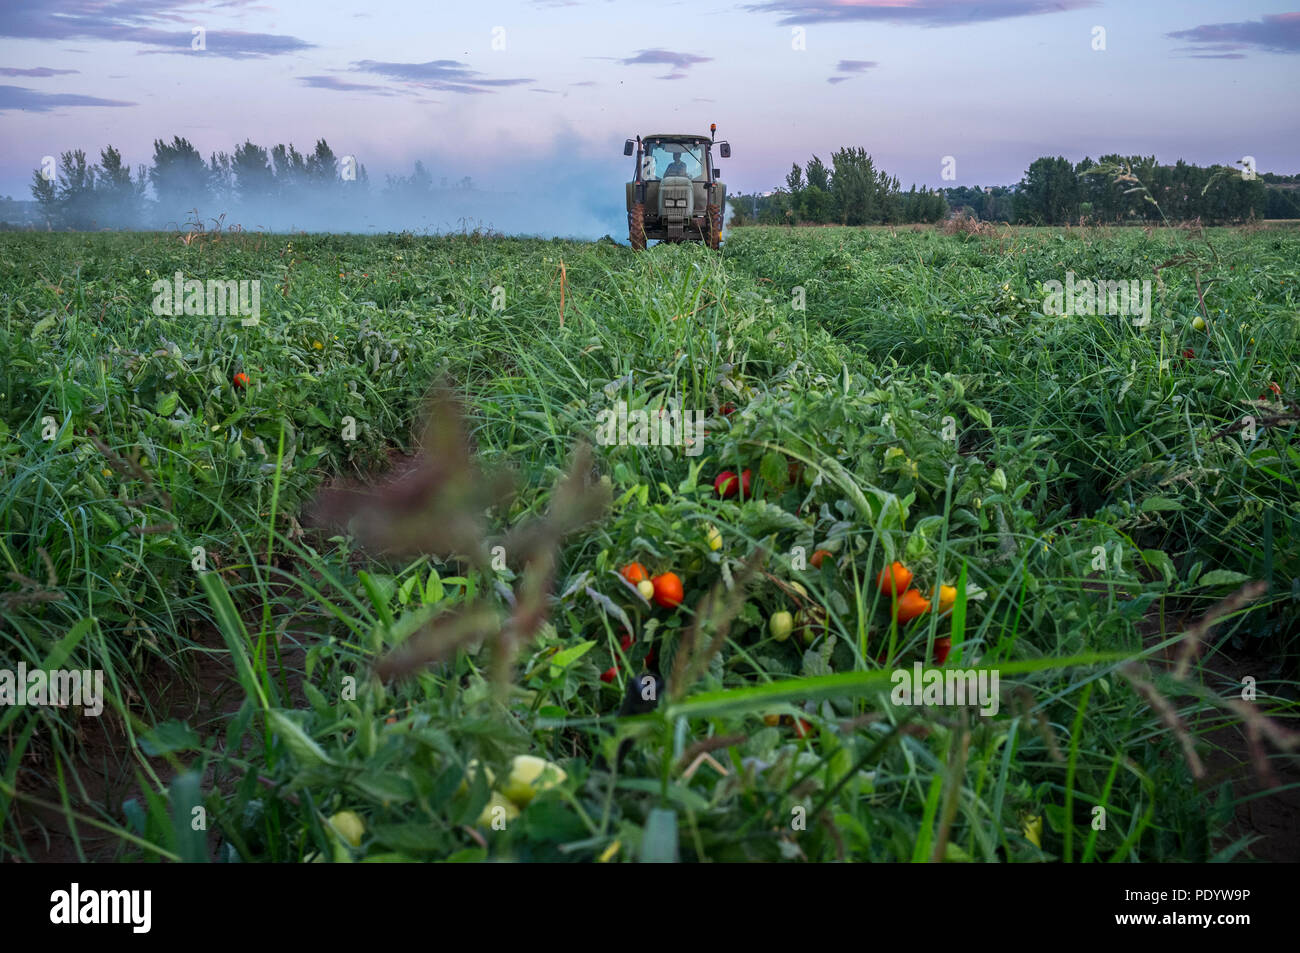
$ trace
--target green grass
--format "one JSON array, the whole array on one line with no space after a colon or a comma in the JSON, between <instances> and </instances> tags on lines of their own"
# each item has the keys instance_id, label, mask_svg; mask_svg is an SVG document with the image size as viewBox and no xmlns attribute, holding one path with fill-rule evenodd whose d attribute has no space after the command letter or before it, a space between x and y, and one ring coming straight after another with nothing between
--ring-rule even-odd
<instances>
[{"instance_id":1,"label":"green grass","mask_svg":"<svg viewBox=\"0 0 1300 953\"><path fill-rule=\"evenodd\" d=\"M120 785L105 797L91 781L103 773L75 709L13 707L0 715L0 855L41 856L41 827L71 829L74 856L240 860L542 859L1120 861L1207 860L1239 850L1224 837L1234 802L1192 781L1179 739L1122 674L1251 578L1270 588L1215 627L1205 657L1250 661L1265 712L1294 719L1300 583L1300 450L1293 416L1259 429L1256 441L1213 436L1248 413L1279 418L1300 389L1300 239L1295 232L1010 230L994 239L848 229L738 229L720 257L698 247L659 247L639 256L615 245L517 239L231 235L184 245L171 235L0 235L0 469L1 667L67 664L104 670ZM321 479L377 472L393 448L409 449L431 384L444 379L461 394L478 460L514 473L514 496L484 514L489 542L548 510L575 446L617 400L652 410L670 398L711 418L702 455L644 445L594 448L613 501L603 518L563 537L546 621L510 666L508 686L492 678L494 636L403 682L372 678L375 660L459 611L507 612L503 588L525 593L531 574L433 555L383 560L350 538L299 527ZM890 676L952 635L951 665L998 668L1003 688L1000 713L890 704ZM1077 276L1145 278L1162 265L1147 328L1110 316L1044 317L1042 282ZM262 322L153 315L151 283L180 270L188 277L262 280ZM650 716L613 717L653 635L669 679L697 604L716 584L733 592L733 610L704 618L692 674ZM568 774L502 830L472 829L491 793L483 775L458 791L474 758L504 779L517 753L550 758ZM193 688L196 661L215 652L230 662L238 715L205 708L187 725L154 690L160 669ZM928 596L938 580L960 589L955 610L896 625L874 578L893 559L904 561ZM1152 665L1152 680L1194 736L1235 721L1212 677L1177 680ZM642 603L614 574L631 559L683 577L686 602L675 614ZM773 578L803 585L826 622L781 643L768 637L767 616L798 605L768 575L745 573L756 552ZM718 500L713 476L750 467L758 500ZM365 819L361 846L345 845L327 819L345 809ZM637 740L619 772L608 769L622 736ZM1024 836L1028 817L1044 818L1040 846ZM207 811L206 840L187 822L198 805ZM1209 329L1194 331L1199 280ZM819 547L834 553L815 571L804 560ZM723 548L709 549L707 525L721 529ZM804 718L806 732L763 716ZM637 639L625 652L620 611Z\"/></svg>"}]
</instances>

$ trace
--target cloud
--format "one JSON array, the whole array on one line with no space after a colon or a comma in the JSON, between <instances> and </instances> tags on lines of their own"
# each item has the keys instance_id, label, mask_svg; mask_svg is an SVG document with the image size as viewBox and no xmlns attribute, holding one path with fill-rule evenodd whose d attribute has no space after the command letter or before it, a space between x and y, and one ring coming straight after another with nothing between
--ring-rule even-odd
<instances>
[{"instance_id":1,"label":"cloud","mask_svg":"<svg viewBox=\"0 0 1300 953\"><path fill-rule=\"evenodd\" d=\"M1187 41L1194 45L1174 50L1195 58L1244 59L1243 49L1275 53L1300 53L1300 12L1265 15L1258 21L1230 22L1200 25L1191 29L1171 32L1165 35L1169 38Z\"/></svg>"},{"instance_id":2,"label":"cloud","mask_svg":"<svg viewBox=\"0 0 1300 953\"><path fill-rule=\"evenodd\" d=\"M207 31L205 51L192 51L191 46L197 13L194 4L184 0L69 0L11 0L0 23L0 37L46 40L83 39L136 43L151 48L143 51L149 53L204 53L217 57L241 59L280 55L308 49L315 46L293 36L235 31ZM253 0L226 0L223 6L244 6Z\"/></svg>"},{"instance_id":3,"label":"cloud","mask_svg":"<svg viewBox=\"0 0 1300 953\"><path fill-rule=\"evenodd\" d=\"M818 23L862 21L907 24L935 27L957 25L1060 12L1100 5L1097 0L974 0L870 0L769 0L762 3L747 5L746 9L756 12L780 14L782 25L801 25Z\"/></svg>"},{"instance_id":4,"label":"cloud","mask_svg":"<svg viewBox=\"0 0 1300 953\"><path fill-rule=\"evenodd\" d=\"M389 96L394 95L391 91L384 87L371 84L352 83L330 76L313 75L298 77L298 81L309 87L344 92L369 92L379 95Z\"/></svg>"},{"instance_id":5,"label":"cloud","mask_svg":"<svg viewBox=\"0 0 1300 953\"><path fill-rule=\"evenodd\" d=\"M535 82L533 78L481 79L481 73L460 62L452 60L438 60L421 63L403 63L363 60L352 64L353 71L372 73L423 88L466 94L492 93L494 87L505 87Z\"/></svg>"},{"instance_id":6,"label":"cloud","mask_svg":"<svg viewBox=\"0 0 1300 953\"><path fill-rule=\"evenodd\" d=\"M656 48L647 50L639 50L635 56L618 59L623 65L668 65L672 67L669 72L656 78L666 80L676 80L685 78L689 69L694 65L712 61L712 57L677 52Z\"/></svg>"},{"instance_id":7,"label":"cloud","mask_svg":"<svg viewBox=\"0 0 1300 953\"><path fill-rule=\"evenodd\" d=\"M138 105L133 102L111 100L75 94L51 94L16 86L0 85L0 112L7 110L20 110L34 112L46 112L63 106L98 106L121 107Z\"/></svg>"},{"instance_id":8,"label":"cloud","mask_svg":"<svg viewBox=\"0 0 1300 953\"><path fill-rule=\"evenodd\" d=\"M21 68L0 68L0 76L47 77L80 73L78 70L40 67L27 69Z\"/></svg>"},{"instance_id":9,"label":"cloud","mask_svg":"<svg viewBox=\"0 0 1300 953\"><path fill-rule=\"evenodd\" d=\"M579 87L594 87L598 85L595 81L583 81L579 82L575 82L568 85Z\"/></svg>"},{"instance_id":10,"label":"cloud","mask_svg":"<svg viewBox=\"0 0 1300 953\"><path fill-rule=\"evenodd\" d=\"M877 67L879 63L875 61L853 60L840 60L835 68L837 73L846 75L834 75L826 80L831 84L837 84L850 79L853 75L862 73Z\"/></svg>"}]
</instances>

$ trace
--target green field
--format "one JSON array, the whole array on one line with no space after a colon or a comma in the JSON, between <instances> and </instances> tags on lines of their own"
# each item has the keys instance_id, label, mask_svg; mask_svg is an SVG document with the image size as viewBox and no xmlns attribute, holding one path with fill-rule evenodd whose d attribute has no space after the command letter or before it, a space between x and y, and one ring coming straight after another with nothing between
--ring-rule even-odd
<instances>
[{"instance_id":1,"label":"green field","mask_svg":"<svg viewBox=\"0 0 1300 953\"><path fill-rule=\"evenodd\" d=\"M986 237L917 231L734 229L720 255L690 245L651 248L489 236L0 234L0 668L103 670L104 714L45 705L0 706L0 858L265 860L589 860L1192 861L1295 855L1239 825L1251 792L1294 784L1300 618L1300 231L1007 229ZM892 673L951 649L944 668L998 671L999 709L895 704ZM155 280L260 280L261 319L154 314ZM1152 280L1150 321L1109 314L1044 314L1044 282L1081 278ZM602 445L596 437L602 410L659 410L669 401L706 419L701 446ZM630 562L681 577L685 600L674 610L645 601L617 572ZM899 624L876 577L892 561L905 564L929 611ZM507 783L515 755L540 756L561 768L520 813ZM652 712L616 717L651 653L664 680ZM720 499L716 475L749 469L749 493ZM365 496L345 488L395 467L405 478ZM769 619L788 610L796 630L778 641ZM1246 764L1255 758L1274 767L1263 783Z\"/></svg>"}]
</instances>

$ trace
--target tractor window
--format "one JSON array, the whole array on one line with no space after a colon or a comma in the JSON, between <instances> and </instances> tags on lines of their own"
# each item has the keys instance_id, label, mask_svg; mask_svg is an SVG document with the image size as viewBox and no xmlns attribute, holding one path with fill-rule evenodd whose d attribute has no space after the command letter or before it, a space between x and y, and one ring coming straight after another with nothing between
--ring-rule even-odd
<instances>
[{"instance_id":1,"label":"tractor window","mask_svg":"<svg viewBox=\"0 0 1300 953\"><path fill-rule=\"evenodd\" d=\"M653 161L654 169L658 177L675 176L683 176L694 179L703 178L704 172L704 150L702 145L697 143L662 141L653 141L647 144L647 154Z\"/></svg>"}]
</instances>

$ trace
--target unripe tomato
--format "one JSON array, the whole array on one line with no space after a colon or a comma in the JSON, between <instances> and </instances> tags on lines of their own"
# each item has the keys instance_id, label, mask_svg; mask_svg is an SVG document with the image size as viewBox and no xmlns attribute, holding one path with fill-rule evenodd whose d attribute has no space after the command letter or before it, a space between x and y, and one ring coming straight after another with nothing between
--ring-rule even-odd
<instances>
[{"instance_id":1,"label":"unripe tomato","mask_svg":"<svg viewBox=\"0 0 1300 953\"><path fill-rule=\"evenodd\" d=\"M776 714L768 714L763 716L763 720L766 726L775 727L780 725L780 715Z\"/></svg>"},{"instance_id":2,"label":"unripe tomato","mask_svg":"<svg viewBox=\"0 0 1300 953\"><path fill-rule=\"evenodd\" d=\"M359 847L365 831L365 824L361 817L352 811L340 811L330 817L329 822L332 828L349 844L354 848Z\"/></svg>"},{"instance_id":3,"label":"unripe tomato","mask_svg":"<svg viewBox=\"0 0 1300 953\"><path fill-rule=\"evenodd\" d=\"M649 574L645 566L637 562L632 562L623 567L621 574L625 580L633 585L637 585L641 581L649 579Z\"/></svg>"},{"instance_id":4,"label":"unripe tomato","mask_svg":"<svg viewBox=\"0 0 1300 953\"><path fill-rule=\"evenodd\" d=\"M784 641L788 639L793 629L794 623L792 614L787 611L778 611L769 618L769 631L773 639L777 641Z\"/></svg>"},{"instance_id":5,"label":"unripe tomato","mask_svg":"<svg viewBox=\"0 0 1300 953\"><path fill-rule=\"evenodd\" d=\"M1193 328L1198 331L1204 331L1206 328L1206 323L1203 317L1198 315L1194 319L1192 323Z\"/></svg>"},{"instance_id":6,"label":"unripe tomato","mask_svg":"<svg viewBox=\"0 0 1300 953\"><path fill-rule=\"evenodd\" d=\"M525 806L539 793L564 782L567 777L566 773L558 766L542 758L529 755L519 755L513 759L510 775L502 786L501 792L519 807Z\"/></svg>"},{"instance_id":7,"label":"unripe tomato","mask_svg":"<svg viewBox=\"0 0 1300 953\"><path fill-rule=\"evenodd\" d=\"M483 827L491 827L499 815L507 821L513 820L519 817L521 813L519 807L509 799L499 792L493 791L483 809L477 821L477 825Z\"/></svg>"},{"instance_id":8,"label":"unripe tomato","mask_svg":"<svg viewBox=\"0 0 1300 953\"><path fill-rule=\"evenodd\" d=\"M897 618L900 623L906 623L930 610L930 604L918 590L909 589L898 598L894 607Z\"/></svg>"},{"instance_id":9,"label":"unripe tomato","mask_svg":"<svg viewBox=\"0 0 1300 953\"><path fill-rule=\"evenodd\" d=\"M879 590L886 595L898 595L904 593L912 582L913 574L900 562L895 561L878 574L877 581Z\"/></svg>"},{"instance_id":10,"label":"unripe tomato","mask_svg":"<svg viewBox=\"0 0 1300 953\"><path fill-rule=\"evenodd\" d=\"M643 579L637 583L637 588L640 594L647 600L651 599L655 593L655 585L648 579Z\"/></svg>"},{"instance_id":11,"label":"unripe tomato","mask_svg":"<svg viewBox=\"0 0 1300 953\"><path fill-rule=\"evenodd\" d=\"M724 470L717 475L714 484L715 490L721 498L729 498L735 495L739 489L739 482L735 473L729 470Z\"/></svg>"},{"instance_id":12,"label":"unripe tomato","mask_svg":"<svg viewBox=\"0 0 1300 953\"><path fill-rule=\"evenodd\" d=\"M710 550L715 551L721 549L723 542L721 533L716 527L711 524L707 526L706 537Z\"/></svg>"},{"instance_id":13,"label":"unripe tomato","mask_svg":"<svg viewBox=\"0 0 1300 953\"><path fill-rule=\"evenodd\" d=\"M670 609L678 607L682 603L684 592L682 582L674 572L667 572L653 577L653 598L656 604L663 608Z\"/></svg>"}]
</instances>

